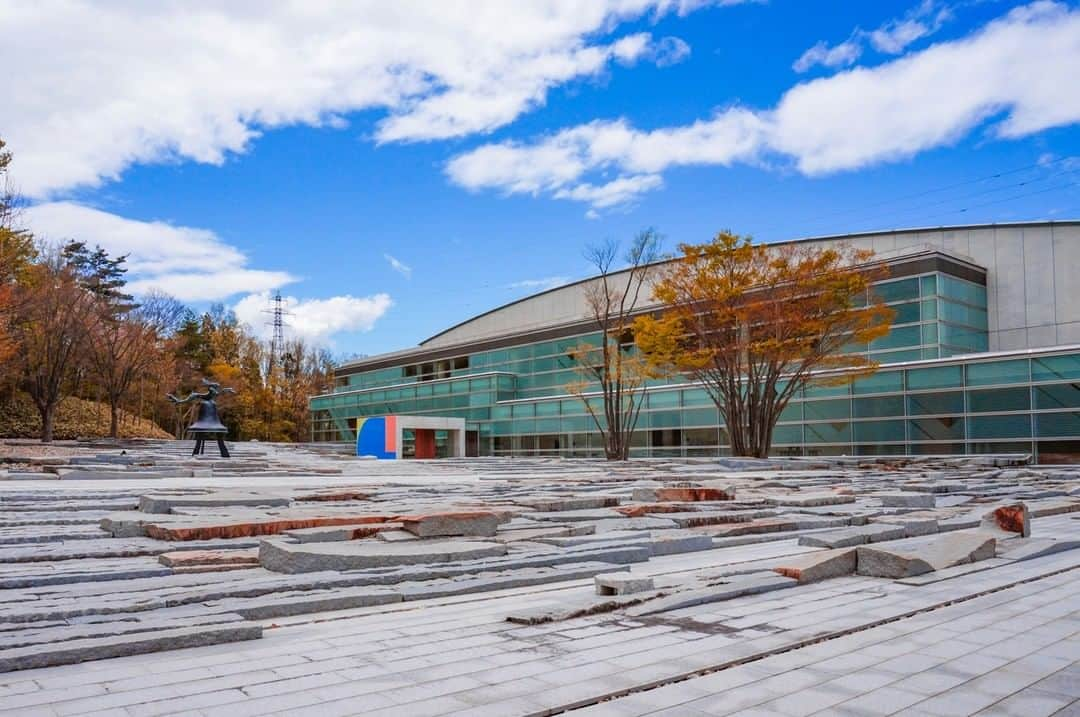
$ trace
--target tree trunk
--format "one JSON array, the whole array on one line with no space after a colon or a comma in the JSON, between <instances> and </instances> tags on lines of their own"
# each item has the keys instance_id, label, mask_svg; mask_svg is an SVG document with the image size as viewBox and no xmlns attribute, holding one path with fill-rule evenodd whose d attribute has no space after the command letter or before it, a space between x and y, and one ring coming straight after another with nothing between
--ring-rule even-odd
<instances>
[{"instance_id":1,"label":"tree trunk","mask_svg":"<svg viewBox=\"0 0 1080 717\"><path fill-rule=\"evenodd\" d=\"M119 427L118 422L119 417L118 414L118 407L115 400L110 400L110 431L109 436L114 439L118 438Z\"/></svg>"},{"instance_id":2,"label":"tree trunk","mask_svg":"<svg viewBox=\"0 0 1080 717\"><path fill-rule=\"evenodd\" d=\"M53 404L39 410L42 420L41 443L51 443L53 439L55 415L56 406Z\"/></svg>"}]
</instances>

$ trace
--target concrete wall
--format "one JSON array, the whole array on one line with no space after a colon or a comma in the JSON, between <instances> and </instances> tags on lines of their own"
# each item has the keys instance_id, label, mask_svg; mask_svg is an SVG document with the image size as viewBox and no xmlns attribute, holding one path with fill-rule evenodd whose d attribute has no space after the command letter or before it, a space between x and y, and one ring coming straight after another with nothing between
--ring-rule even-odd
<instances>
[{"instance_id":1,"label":"concrete wall","mask_svg":"<svg viewBox=\"0 0 1080 717\"><path fill-rule=\"evenodd\" d=\"M882 253L918 245L939 247L949 252L969 257L988 270L989 347L991 351L1046 347L1080 342L1080 265L1080 222L1054 224L1040 223L908 231L845 238L852 244Z\"/></svg>"},{"instance_id":2,"label":"concrete wall","mask_svg":"<svg viewBox=\"0 0 1080 717\"><path fill-rule=\"evenodd\" d=\"M989 350L1008 350L1080 343L1080 222L1036 222L1013 224L898 231L813 239L822 243L844 242L860 247L872 249L883 257L903 253L903 249L929 245L973 260L988 271ZM473 318L422 343L423 348L434 348L580 321L587 318L584 299L589 280L538 294Z\"/></svg>"}]
</instances>

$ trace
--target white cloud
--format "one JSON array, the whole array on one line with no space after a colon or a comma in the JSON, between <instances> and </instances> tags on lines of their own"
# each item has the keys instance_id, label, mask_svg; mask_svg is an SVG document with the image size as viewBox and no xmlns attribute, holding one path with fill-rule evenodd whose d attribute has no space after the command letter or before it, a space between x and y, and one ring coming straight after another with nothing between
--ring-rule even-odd
<instances>
[{"instance_id":1,"label":"white cloud","mask_svg":"<svg viewBox=\"0 0 1080 717\"><path fill-rule=\"evenodd\" d=\"M915 20L906 20L891 23L870 33L870 40L875 49L881 52L889 54L899 54L911 43L929 34L932 30L922 22Z\"/></svg>"},{"instance_id":2,"label":"white cloud","mask_svg":"<svg viewBox=\"0 0 1080 717\"><path fill-rule=\"evenodd\" d=\"M612 60L629 63L647 58L664 65L685 57L688 47L675 37L655 41L647 34L608 38L623 21L675 12L683 14L709 3L693 0L596 0L589 2L474 0L464 3L377 0L306 3L272 0L256 3L102 3L89 0L0 1L0 66L5 67L5 96L18 99L4 106L4 138L17 156L18 182L23 192L42 199L77 186L94 186L117 177L132 164L180 160L220 164L231 154L243 152L262 130L295 124L341 128L344 114L366 108L385 112L373 135L378 142L431 140L494 130L544 103L551 87L603 73Z\"/></svg>"},{"instance_id":3,"label":"white cloud","mask_svg":"<svg viewBox=\"0 0 1080 717\"><path fill-rule=\"evenodd\" d=\"M512 289L528 289L541 291L557 287L569 283L571 279L565 276L552 276L541 278L520 280L506 285L505 288Z\"/></svg>"},{"instance_id":4,"label":"white cloud","mask_svg":"<svg viewBox=\"0 0 1080 717\"><path fill-rule=\"evenodd\" d=\"M126 218L84 205L63 201L33 205L26 210L25 221L37 236L55 242L74 240L101 246L114 256L127 255L131 291L138 294L154 288L164 291L183 301L207 301L220 300L239 293L258 292L282 286L297 279L285 271L269 271L249 268L247 257L238 249L227 244L209 230L175 225L159 221L142 221Z\"/></svg>"},{"instance_id":5,"label":"white cloud","mask_svg":"<svg viewBox=\"0 0 1080 717\"><path fill-rule=\"evenodd\" d=\"M920 4L910 10L901 18L889 20L876 29L868 32L857 27L846 41L830 47L825 41L820 41L803 53L792 66L796 72L803 73L818 65L833 69L850 66L859 59L867 41L878 52L895 55L901 53L913 42L936 32L953 15L948 6L942 5L940 0L923 0Z\"/></svg>"},{"instance_id":6,"label":"white cloud","mask_svg":"<svg viewBox=\"0 0 1080 717\"><path fill-rule=\"evenodd\" d=\"M410 279L412 274L412 268L388 253L384 253L384 259L388 262L392 269L403 276L407 279Z\"/></svg>"},{"instance_id":7,"label":"white cloud","mask_svg":"<svg viewBox=\"0 0 1080 717\"><path fill-rule=\"evenodd\" d=\"M318 344L328 344L334 334L350 331L370 331L376 323L393 305L391 297L383 292L368 297L338 296L322 299L310 299L300 300L293 296L283 296L283 306L289 313L284 331L286 339L296 336ZM263 338L270 338L273 329L267 325L268 316L264 313L271 304L271 292L260 292L243 297L232 307L238 319L249 326L255 333Z\"/></svg>"},{"instance_id":8,"label":"white cloud","mask_svg":"<svg viewBox=\"0 0 1080 717\"><path fill-rule=\"evenodd\" d=\"M822 40L804 52L793 65L793 69L797 72L802 73L819 64L832 69L839 67L851 66L862 55L862 47L857 41L849 40L832 47Z\"/></svg>"},{"instance_id":9,"label":"white cloud","mask_svg":"<svg viewBox=\"0 0 1080 717\"><path fill-rule=\"evenodd\" d=\"M555 198L588 202L593 207L599 209L625 204L636 199L642 194L662 186L663 180L659 175L653 174L624 176L600 185L581 183L569 188L559 188L554 194Z\"/></svg>"},{"instance_id":10,"label":"white cloud","mask_svg":"<svg viewBox=\"0 0 1080 717\"><path fill-rule=\"evenodd\" d=\"M625 120L597 121L566 129L530 143L507 142L485 145L451 159L445 170L452 181L471 190L492 189L508 193L544 194L587 202L594 210L631 200L660 185L660 172L676 166L750 163L773 157L792 161L803 174L816 175L905 158L955 141L989 121L989 134L1009 139L1080 121L1080 93L1061 91L1080 76L1080 10L1045 1L1018 8L965 39L940 44L873 68L857 68L797 85L784 94L775 108L763 112L734 106L690 125L643 131L632 128ZM614 171L617 179L596 182Z\"/></svg>"}]
</instances>

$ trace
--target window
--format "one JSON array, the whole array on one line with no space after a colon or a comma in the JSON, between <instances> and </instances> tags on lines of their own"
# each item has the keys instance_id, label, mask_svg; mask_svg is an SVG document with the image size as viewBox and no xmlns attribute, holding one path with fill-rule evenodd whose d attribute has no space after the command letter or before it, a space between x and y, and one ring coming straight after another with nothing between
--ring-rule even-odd
<instances>
[{"instance_id":1,"label":"window","mask_svg":"<svg viewBox=\"0 0 1080 717\"><path fill-rule=\"evenodd\" d=\"M778 421L785 422L799 421L803 420L803 415L802 404L798 402L790 402L779 415Z\"/></svg>"},{"instance_id":2,"label":"window","mask_svg":"<svg viewBox=\"0 0 1080 717\"><path fill-rule=\"evenodd\" d=\"M710 426L720 424L717 408L712 408L705 408L684 410L681 414L684 426Z\"/></svg>"},{"instance_id":3,"label":"window","mask_svg":"<svg viewBox=\"0 0 1080 717\"><path fill-rule=\"evenodd\" d=\"M921 455L963 455L965 452L965 444L961 443L944 443L942 444L911 444L911 450L912 454Z\"/></svg>"},{"instance_id":4,"label":"window","mask_svg":"<svg viewBox=\"0 0 1080 717\"><path fill-rule=\"evenodd\" d=\"M805 443L847 443L851 441L851 424L845 421L839 422L815 424L805 424Z\"/></svg>"},{"instance_id":5,"label":"window","mask_svg":"<svg viewBox=\"0 0 1080 717\"><path fill-rule=\"evenodd\" d=\"M802 425L779 425L775 427L773 434L773 444L801 444L803 440L802 429Z\"/></svg>"},{"instance_id":6,"label":"window","mask_svg":"<svg viewBox=\"0 0 1080 717\"><path fill-rule=\"evenodd\" d=\"M1056 381L1072 379L1080 379L1080 355L1067 355L1033 359L1031 367L1033 381Z\"/></svg>"},{"instance_id":7,"label":"window","mask_svg":"<svg viewBox=\"0 0 1080 717\"><path fill-rule=\"evenodd\" d=\"M896 348L919 345L921 341L921 327L916 325L897 328L892 328L887 335L879 339L874 340L870 345L870 351L878 351Z\"/></svg>"},{"instance_id":8,"label":"window","mask_svg":"<svg viewBox=\"0 0 1080 717\"><path fill-rule=\"evenodd\" d=\"M957 387L962 386L962 373L960 365L917 369L911 369L907 371L907 382L909 390L916 390L940 388Z\"/></svg>"},{"instance_id":9,"label":"window","mask_svg":"<svg viewBox=\"0 0 1080 717\"><path fill-rule=\"evenodd\" d=\"M967 385L971 386L996 384L1025 383L1029 380L1029 369L1027 359L1019 360L978 363L971 364L966 367L966 373Z\"/></svg>"},{"instance_id":10,"label":"window","mask_svg":"<svg viewBox=\"0 0 1080 717\"><path fill-rule=\"evenodd\" d=\"M827 420L850 417L850 402L845 399L840 400L808 401L803 404L804 417L806 421L821 420Z\"/></svg>"},{"instance_id":11,"label":"window","mask_svg":"<svg viewBox=\"0 0 1080 717\"><path fill-rule=\"evenodd\" d=\"M870 289L885 302L890 302L911 299L915 299L919 297L919 280L916 278L908 278L899 280L876 284Z\"/></svg>"},{"instance_id":12,"label":"window","mask_svg":"<svg viewBox=\"0 0 1080 717\"><path fill-rule=\"evenodd\" d=\"M664 430L654 430L650 431L651 443L651 447L682 447L681 429L666 429Z\"/></svg>"},{"instance_id":13,"label":"window","mask_svg":"<svg viewBox=\"0 0 1080 717\"><path fill-rule=\"evenodd\" d=\"M862 394L895 392L903 390L903 373L899 371L882 371L865 378L859 379L853 383L852 390L856 395Z\"/></svg>"},{"instance_id":14,"label":"window","mask_svg":"<svg viewBox=\"0 0 1080 717\"><path fill-rule=\"evenodd\" d=\"M895 305L891 307L895 314L893 320L893 325L912 323L920 321L920 305L918 301Z\"/></svg>"},{"instance_id":15,"label":"window","mask_svg":"<svg viewBox=\"0 0 1080 717\"><path fill-rule=\"evenodd\" d=\"M991 439L996 438L1026 438L1031 436L1031 421L1029 413L1000 416L978 416L969 418L969 430L971 438Z\"/></svg>"},{"instance_id":16,"label":"window","mask_svg":"<svg viewBox=\"0 0 1080 717\"><path fill-rule=\"evenodd\" d=\"M946 275L941 275L939 283L939 293L950 298L970 304L981 306L986 306L986 287Z\"/></svg>"},{"instance_id":17,"label":"window","mask_svg":"<svg viewBox=\"0 0 1080 717\"><path fill-rule=\"evenodd\" d=\"M848 384L834 385L830 385L823 383L814 383L812 382L804 387L803 392L806 398L813 398L835 396L848 396L850 387Z\"/></svg>"},{"instance_id":18,"label":"window","mask_svg":"<svg viewBox=\"0 0 1080 717\"><path fill-rule=\"evenodd\" d=\"M964 439L964 419L959 417L942 417L940 418L909 419L909 426L911 433L911 440L915 441L924 440L939 440Z\"/></svg>"},{"instance_id":19,"label":"window","mask_svg":"<svg viewBox=\"0 0 1080 717\"><path fill-rule=\"evenodd\" d=\"M1030 393L1028 387L1016 388L990 389L968 392L968 411L979 413L1030 410Z\"/></svg>"},{"instance_id":20,"label":"window","mask_svg":"<svg viewBox=\"0 0 1080 717\"><path fill-rule=\"evenodd\" d=\"M962 392L943 392L941 393L913 394L908 396L908 413L914 415L964 413L964 401Z\"/></svg>"},{"instance_id":21,"label":"window","mask_svg":"<svg viewBox=\"0 0 1080 717\"><path fill-rule=\"evenodd\" d=\"M556 401L548 401L535 404L536 415L539 417L542 416L558 416L560 412L559 407L559 403Z\"/></svg>"},{"instance_id":22,"label":"window","mask_svg":"<svg viewBox=\"0 0 1080 717\"><path fill-rule=\"evenodd\" d=\"M1074 408L1080 408L1080 384L1074 383L1064 384L1042 385L1034 387L1036 408L1041 409Z\"/></svg>"},{"instance_id":23,"label":"window","mask_svg":"<svg viewBox=\"0 0 1080 717\"><path fill-rule=\"evenodd\" d=\"M681 413L677 411L655 411L641 414L642 419L647 418L649 427L654 428L677 428L681 426Z\"/></svg>"},{"instance_id":24,"label":"window","mask_svg":"<svg viewBox=\"0 0 1080 717\"><path fill-rule=\"evenodd\" d=\"M683 438L686 446L694 446L698 447L705 446L716 446L720 445L720 434L717 428L699 428L683 430Z\"/></svg>"},{"instance_id":25,"label":"window","mask_svg":"<svg viewBox=\"0 0 1080 717\"><path fill-rule=\"evenodd\" d=\"M676 408L679 406L680 394L678 391L665 391L657 392L650 391L648 395L648 408Z\"/></svg>"},{"instance_id":26,"label":"window","mask_svg":"<svg viewBox=\"0 0 1080 717\"><path fill-rule=\"evenodd\" d=\"M870 398L858 398L853 401L853 412L855 417L862 418L894 416L904 416L904 400L902 396L885 396Z\"/></svg>"},{"instance_id":27,"label":"window","mask_svg":"<svg viewBox=\"0 0 1080 717\"><path fill-rule=\"evenodd\" d=\"M894 420L890 421L875 421L857 422L853 424L855 442L901 442L905 440L905 428L903 420Z\"/></svg>"},{"instance_id":28,"label":"window","mask_svg":"<svg viewBox=\"0 0 1080 717\"><path fill-rule=\"evenodd\" d=\"M682 391L682 399L683 405L688 407L693 406L711 406L715 404L705 389L688 389Z\"/></svg>"},{"instance_id":29,"label":"window","mask_svg":"<svg viewBox=\"0 0 1080 717\"><path fill-rule=\"evenodd\" d=\"M1071 437L1080 434L1080 412L1062 412L1059 413L1036 414L1036 432L1039 437Z\"/></svg>"}]
</instances>

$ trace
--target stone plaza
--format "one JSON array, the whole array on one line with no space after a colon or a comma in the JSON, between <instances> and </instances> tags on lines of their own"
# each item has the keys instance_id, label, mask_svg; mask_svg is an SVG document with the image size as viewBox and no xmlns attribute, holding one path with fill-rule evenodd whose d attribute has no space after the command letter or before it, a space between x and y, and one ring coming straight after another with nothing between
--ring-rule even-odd
<instances>
[{"instance_id":1,"label":"stone plaza","mask_svg":"<svg viewBox=\"0 0 1080 717\"><path fill-rule=\"evenodd\" d=\"M619 463L553 457L386 461L357 459L330 445L235 444L232 460L190 455L190 442L133 441L115 445L74 444L62 454L42 456L13 445L0 466L0 713L16 715L463 715L885 715L1080 715L1080 466L1030 465L1022 455L770 459L656 458Z\"/></svg>"}]
</instances>

